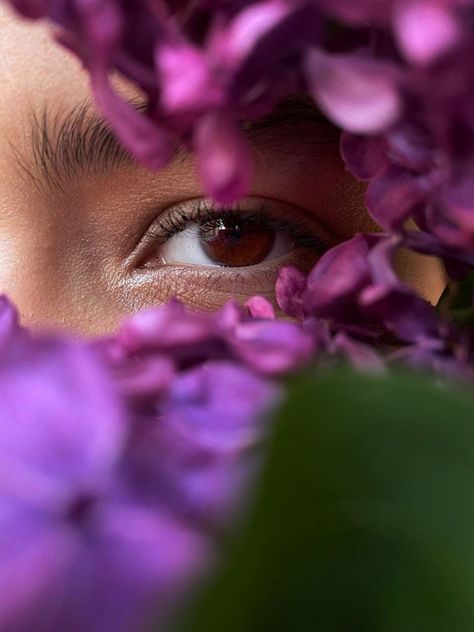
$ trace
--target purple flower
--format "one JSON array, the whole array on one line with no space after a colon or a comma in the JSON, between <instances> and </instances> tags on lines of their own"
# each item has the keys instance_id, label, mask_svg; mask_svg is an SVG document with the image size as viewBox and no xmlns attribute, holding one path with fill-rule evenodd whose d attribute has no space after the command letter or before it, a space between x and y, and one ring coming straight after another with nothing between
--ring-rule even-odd
<instances>
[{"instance_id":1,"label":"purple flower","mask_svg":"<svg viewBox=\"0 0 474 632\"><path fill-rule=\"evenodd\" d=\"M261 296L256 295L252 297L246 302L246 306L248 310L251 317L254 318L273 320L275 319L275 313L274 309L272 305L268 300Z\"/></svg>"},{"instance_id":2,"label":"purple flower","mask_svg":"<svg viewBox=\"0 0 474 632\"><path fill-rule=\"evenodd\" d=\"M280 270L277 280L275 290L276 298L279 305L283 312L294 318L303 318L305 314L303 304L303 295L306 288L306 275L298 269L292 266L286 266Z\"/></svg>"},{"instance_id":3,"label":"purple flower","mask_svg":"<svg viewBox=\"0 0 474 632\"><path fill-rule=\"evenodd\" d=\"M408 60L415 64L424 65L432 63L435 59L455 47L462 34L462 27L461 22L452 10L455 3L443 2L436 0L405 0L399 2L395 5L394 20L394 29L400 48Z\"/></svg>"},{"instance_id":4,"label":"purple flower","mask_svg":"<svg viewBox=\"0 0 474 632\"><path fill-rule=\"evenodd\" d=\"M216 110L204 115L197 124L194 138L198 159L198 164L201 180L206 190L221 204L230 204L241 198L247 193L250 181L250 161L248 148L236 123L230 115L224 110Z\"/></svg>"},{"instance_id":5,"label":"purple flower","mask_svg":"<svg viewBox=\"0 0 474 632\"><path fill-rule=\"evenodd\" d=\"M297 305L306 318L314 317L328 321L333 331L339 331L367 339L383 337L387 333L395 335L401 344L439 337L438 318L433 307L420 297L399 279L393 268L392 261L395 251L399 245L399 240L378 235L357 235L353 238L328 251L317 263L308 276L305 289L298 288ZM291 279L294 272L284 271L285 277Z\"/></svg>"},{"instance_id":6,"label":"purple flower","mask_svg":"<svg viewBox=\"0 0 474 632\"><path fill-rule=\"evenodd\" d=\"M352 55L330 55L316 48L307 53L306 71L309 88L311 93L325 114L338 125L348 131L360 134L376 134L390 127L397 119L401 113L402 104L398 86L399 78L394 68L390 65L371 58Z\"/></svg>"},{"instance_id":7,"label":"purple flower","mask_svg":"<svg viewBox=\"0 0 474 632\"><path fill-rule=\"evenodd\" d=\"M152 433L144 435L144 449L148 449L152 473L148 472L146 478L156 481L156 487L176 511L210 525L229 524L259 462L255 449L268 433L267 420L280 399L281 390L278 386L231 362L209 362L181 374L173 383L168 397L160 408L160 420ZM159 461L153 454L160 454Z\"/></svg>"},{"instance_id":8,"label":"purple flower","mask_svg":"<svg viewBox=\"0 0 474 632\"><path fill-rule=\"evenodd\" d=\"M164 613L173 597L202 558L205 548L203 537L192 531L166 511L152 510L141 503L139 495L121 483L120 464L129 431L112 384L95 353L84 345L63 341L29 339L5 349L0 367L1 398L0 403L0 585L3 595L0 605L0 628L18 631L36 629L83 631L132 630L145 623L159 604Z\"/></svg>"}]
</instances>

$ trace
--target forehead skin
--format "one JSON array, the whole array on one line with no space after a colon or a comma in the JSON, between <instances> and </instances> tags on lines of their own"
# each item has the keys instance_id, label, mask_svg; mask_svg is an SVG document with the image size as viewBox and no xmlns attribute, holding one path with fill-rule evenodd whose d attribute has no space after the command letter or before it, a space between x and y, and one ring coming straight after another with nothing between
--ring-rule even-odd
<instances>
[{"instance_id":1,"label":"forehead skin","mask_svg":"<svg viewBox=\"0 0 474 632\"><path fill-rule=\"evenodd\" d=\"M0 5L0 226L0 292L5 292L19 307L22 321L27 325L65 328L90 333L109 331L117 325L123 314L167 299L171 293L185 292L177 283L164 290L157 287L157 282L130 283L120 275L131 242L152 220L156 210L201 195L191 158L158 174L152 174L134 164L122 167L119 174L88 176L68 187L67 193L44 196L35 189L16 159L31 156L31 138L29 124L33 115L39 115L45 107L65 111L90 99L88 79L79 62L53 41L47 25L19 20L5 5ZM344 169L334 143L309 162L296 149L271 159L264 153L255 152L256 174L252 194L271 198L277 193L289 196L284 201L319 216L343 239L354 233L375 229L363 211L361 186ZM436 297L442 286L442 277L434 263L414 255L404 259L405 275L431 298ZM226 298L224 291L217 299L207 297L198 285L190 296L189 283L183 299L196 307L215 308ZM125 94L134 96L127 86Z\"/></svg>"}]
</instances>

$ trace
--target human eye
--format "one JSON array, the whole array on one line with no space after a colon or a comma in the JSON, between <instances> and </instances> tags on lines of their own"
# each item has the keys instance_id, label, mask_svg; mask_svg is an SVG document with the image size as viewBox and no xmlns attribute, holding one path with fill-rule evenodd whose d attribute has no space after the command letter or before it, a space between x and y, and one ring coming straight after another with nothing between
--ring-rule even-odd
<instances>
[{"instance_id":1,"label":"human eye","mask_svg":"<svg viewBox=\"0 0 474 632\"><path fill-rule=\"evenodd\" d=\"M181 208L179 207L158 218L145 237L146 241L157 249L157 260L148 261L148 265L157 265L184 264L224 268L246 268L272 263L285 258L304 255L311 258L322 254L328 248L328 238L315 232L309 221L283 208L281 203L259 200L249 200L236 206L224 208L215 207L209 200L199 199Z\"/></svg>"},{"instance_id":2,"label":"human eye","mask_svg":"<svg viewBox=\"0 0 474 632\"><path fill-rule=\"evenodd\" d=\"M335 243L335 236L312 215L303 210L279 200L251 196L230 207L217 206L208 198L193 198L171 206L160 212L147 228L132 255L135 278L149 286L155 284L172 288L174 293L186 303L206 309L216 307L229 298L244 299L257 292L273 299L274 285L280 268L290 264L308 271L319 257Z\"/></svg>"}]
</instances>

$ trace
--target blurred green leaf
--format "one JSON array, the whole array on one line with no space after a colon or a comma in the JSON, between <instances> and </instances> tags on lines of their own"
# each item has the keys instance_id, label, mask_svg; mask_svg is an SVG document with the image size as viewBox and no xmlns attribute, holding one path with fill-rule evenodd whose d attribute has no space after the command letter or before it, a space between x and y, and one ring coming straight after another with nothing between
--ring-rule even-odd
<instances>
[{"instance_id":1,"label":"blurred green leaf","mask_svg":"<svg viewBox=\"0 0 474 632\"><path fill-rule=\"evenodd\" d=\"M441 313L447 316L458 325L462 327L471 328L474 324L474 271L471 271L464 280L460 281L454 280L450 281L443 292L438 302L437 307Z\"/></svg>"},{"instance_id":2,"label":"blurred green leaf","mask_svg":"<svg viewBox=\"0 0 474 632\"><path fill-rule=\"evenodd\" d=\"M278 420L254 507L243 533L238 536L219 576L202 592L179 625L179 632L286 632L294 630L388 632L468 632L474 629L474 399L467 393L440 387L414 376L369 377L341 370L333 374L307 379L296 385Z\"/></svg>"}]
</instances>

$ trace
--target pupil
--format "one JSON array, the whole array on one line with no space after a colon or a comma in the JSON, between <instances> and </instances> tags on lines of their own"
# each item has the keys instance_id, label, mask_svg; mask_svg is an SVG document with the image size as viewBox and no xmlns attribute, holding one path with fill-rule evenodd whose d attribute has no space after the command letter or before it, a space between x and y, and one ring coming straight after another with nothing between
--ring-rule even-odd
<instances>
[{"instance_id":1,"label":"pupil","mask_svg":"<svg viewBox=\"0 0 474 632\"><path fill-rule=\"evenodd\" d=\"M260 220L256 220L228 217L230 218L218 218L205 223L200 228L200 243L205 253L213 262L223 266L234 267L243 267L258 264L265 260L273 248L275 240L275 231Z\"/></svg>"}]
</instances>

